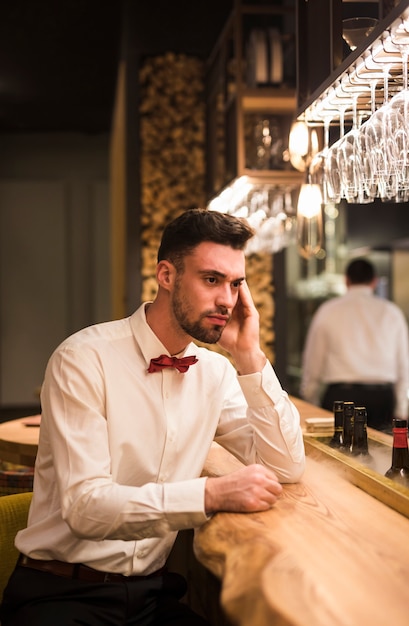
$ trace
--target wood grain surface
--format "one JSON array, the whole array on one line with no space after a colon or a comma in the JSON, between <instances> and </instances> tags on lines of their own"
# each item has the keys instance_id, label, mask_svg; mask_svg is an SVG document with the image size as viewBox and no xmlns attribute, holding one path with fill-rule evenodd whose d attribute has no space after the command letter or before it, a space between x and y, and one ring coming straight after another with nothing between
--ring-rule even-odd
<instances>
[{"instance_id":1,"label":"wood grain surface","mask_svg":"<svg viewBox=\"0 0 409 626\"><path fill-rule=\"evenodd\" d=\"M195 533L195 553L200 562L222 581L221 604L231 622L240 626L377 626L409 626L409 594L407 588L409 577L409 520L352 484L330 464L307 457L305 477L297 484L285 485L282 498L270 511L251 514L218 513ZM206 468L209 474L216 475L229 471L230 455L214 444ZM297 405L304 417L321 414L316 408L297 401ZM230 471L238 466L234 459Z\"/></svg>"}]
</instances>

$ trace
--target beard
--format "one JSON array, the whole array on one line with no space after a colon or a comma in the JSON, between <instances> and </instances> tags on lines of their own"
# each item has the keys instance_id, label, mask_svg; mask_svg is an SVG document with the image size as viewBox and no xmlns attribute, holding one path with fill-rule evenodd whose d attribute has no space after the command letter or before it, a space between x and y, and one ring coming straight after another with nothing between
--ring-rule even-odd
<instances>
[{"instance_id":1,"label":"beard","mask_svg":"<svg viewBox=\"0 0 409 626\"><path fill-rule=\"evenodd\" d=\"M218 325L211 327L204 327L203 320L213 313L226 315L227 311L224 307L220 308L216 311L206 311L197 318L192 320L193 312L193 307L186 298L182 296L179 280L176 280L172 302L172 311L177 322L184 332L193 338L201 342L211 344L217 343L221 336L224 328Z\"/></svg>"}]
</instances>

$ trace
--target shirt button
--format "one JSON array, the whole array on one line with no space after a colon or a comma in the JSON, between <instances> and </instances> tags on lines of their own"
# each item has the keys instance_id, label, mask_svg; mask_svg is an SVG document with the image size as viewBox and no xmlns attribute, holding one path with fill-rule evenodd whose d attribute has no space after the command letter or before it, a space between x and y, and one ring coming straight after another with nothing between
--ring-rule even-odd
<instances>
[{"instance_id":1,"label":"shirt button","mask_svg":"<svg viewBox=\"0 0 409 626\"><path fill-rule=\"evenodd\" d=\"M141 550L137 552L137 557L140 558L144 558L146 555L146 551L142 550Z\"/></svg>"}]
</instances>

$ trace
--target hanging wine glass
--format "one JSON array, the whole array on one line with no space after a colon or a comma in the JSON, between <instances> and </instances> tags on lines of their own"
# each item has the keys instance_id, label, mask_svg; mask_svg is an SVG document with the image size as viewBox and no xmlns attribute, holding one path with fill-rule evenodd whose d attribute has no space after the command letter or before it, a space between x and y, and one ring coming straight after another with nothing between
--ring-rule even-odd
<instances>
[{"instance_id":1,"label":"hanging wine glass","mask_svg":"<svg viewBox=\"0 0 409 626\"><path fill-rule=\"evenodd\" d=\"M405 27L405 23L401 22L391 28L391 40L393 44L400 52L402 63L402 90L390 100L389 105L388 126L386 130L388 142L389 157L395 165L396 173L398 180L398 201L407 201L409 193L409 131L408 127L409 119L408 63L409 51L409 34Z\"/></svg>"},{"instance_id":2,"label":"hanging wine glass","mask_svg":"<svg viewBox=\"0 0 409 626\"><path fill-rule=\"evenodd\" d=\"M360 163L361 173L360 171L361 187L361 191L362 203L370 202L374 200L377 194L377 183L374 176L374 159L366 140L366 127L369 123L368 119L367 121L360 125L357 140L359 145ZM370 79L370 99L371 115L374 115L376 108L376 86L378 82L378 78Z\"/></svg>"},{"instance_id":3,"label":"hanging wine glass","mask_svg":"<svg viewBox=\"0 0 409 626\"><path fill-rule=\"evenodd\" d=\"M360 87L367 86L370 94L370 99L366 110L361 109L358 122L359 130L356 138L360 160L360 203L364 203L371 202L377 195L378 190L377 183L373 170L375 166L373 155L367 145L366 136L366 131L367 127L370 123L371 117L376 111L376 100L377 86L380 80L384 78L383 71L367 67L367 61L372 57L371 53L364 53L357 61L351 76L351 83L356 87ZM366 115L370 116L366 121L361 122Z\"/></svg>"},{"instance_id":4,"label":"hanging wine glass","mask_svg":"<svg viewBox=\"0 0 409 626\"><path fill-rule=\"evenodd\" d=\"M312 184L316 184L320 186L323 202L323 203L327 205L328 199L327 181L328 175L326 167L326 160L329 148L329 133L330 123L333 116L331 112L324 116L324 138L322 150L315 155L312 160L309 169L309 177Z\"/></svg>"},{"instance_id":5,"label":"hanging wine glass","mask_svg":"<svg viewBox=\"0 0 409 626\"><path fill-rule=\"evenodd\" d=\"M384 96L382 105L371 117L361 130L365 134L363 139L370 162L370 186L377 186L377 195L384 201L389 201L396 197L398 190L398 184L396 170L393 160L390 158L391 148L391 137L388 131L389 125L388 119L389 115L388 99L389 97L389 77L390 67L385 63L382 68L383 74L383 88Z\"/></svg>"},{"instance_id":6,"label":"hanging wine glass","mask_svg":"<svg viewBox=\"0 0 409 626\"><path fill-rule=\"evenodd\" d=\"M362 120L362 115L358 113L357 105L358 103L358 94L354 93L352 101L353 119L352 129L346 134L345 134L337 152L338 162L340 173L343 197L350 203L367 203L373 201L375 195L369 195L363 181L364 173L363 160L364 152L363 154L364 147L361 141L361 135L359 127Z\"/></svg>"},{"instance_id":7,"label":"hanging wine glass","mask_svg":"<svg viewBox=\"0 0 409 626\"><path fill-rule=\"evenodd\" d=\"M329 200L330 200L336 204L339 203L342 197L342 184L338 162L338 150L339 148L345 133L344 122L345 124L345 113L348 107L348 103L338 104L339 118L340 138L329 149L325 158L325 167L327 178L326 192Z\"/></svg>"},{"instance_id":8,"label":"hanging wine glass","mask_svg":"<svg viewBox=\"0 0 409 626\"><path fill-rule=\"evenodd\" d=\"M378 190L377 181L374 175L374 160L370 150L368 147L367 138L365 130L365 123L360 126L358 137L360 160L360 166L361 168L360 177L362 188L360 192L362 196L361 203L367 203L372 201L376 198Z\"/></svg>"}]
</instances>

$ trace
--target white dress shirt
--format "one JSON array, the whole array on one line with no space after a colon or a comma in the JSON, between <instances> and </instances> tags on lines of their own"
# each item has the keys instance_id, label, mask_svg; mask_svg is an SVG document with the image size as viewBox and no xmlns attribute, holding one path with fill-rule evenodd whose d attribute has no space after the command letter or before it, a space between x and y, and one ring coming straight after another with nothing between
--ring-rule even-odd
<instances>
[{"instance_id":1,"label":"white dress shirt","mask_svg":"<svg viewBox=\"0 0 409 626\"><path fill-rule=\"evenodd\" d=\"M261 462L275 471L282 482L297 481L303 473L305 459L298 412L282 389L270 364L266 364L262 372L239 377L227 358L190 343L183 356L195 354L199 361L183 374L174 369L148 374L149 359L168 353L146 322L143 304L131 317L86 328L64 341L49 360L41 395L42 413L39 447L35 470L34 493L27 528L17 534L16 546L21 552L33 558L81 562L100 570L128 574L149 573L163 566L179 529L196 527L208 520L204 507L205 478L201 474L209 449L214 439L245 463Z\"/></svg>"},{"instance_id":2,"label":"white dress shirt","mask_svg":"<svg viewBox=\"0 0 409 626\"><path fill-rule=\"evenodd\" d=\"M370 286L354 285L349 287L345 295L331 299L319 307L313 318L308 331L303 355L301 393L306 400L315 404L320 405L320 386L332 383L364 383L368 384L393 383L396 401L395 417L406 418L408 413L409 357L408 329L405 317L399 307L394 303L376 296Z\"/></svg>"}]
</instances>

